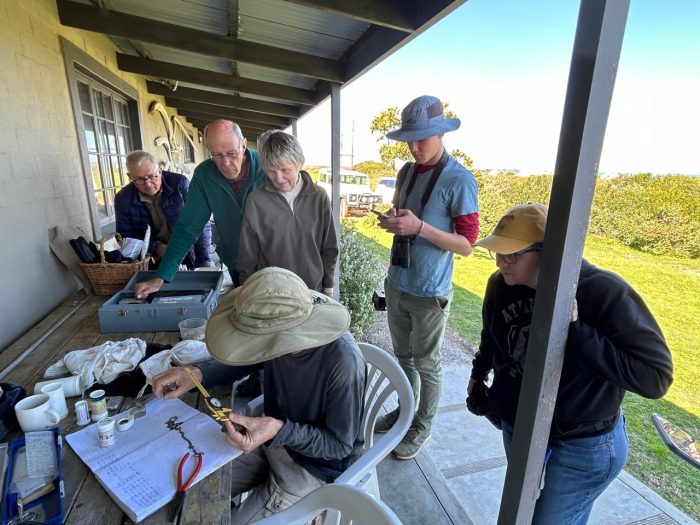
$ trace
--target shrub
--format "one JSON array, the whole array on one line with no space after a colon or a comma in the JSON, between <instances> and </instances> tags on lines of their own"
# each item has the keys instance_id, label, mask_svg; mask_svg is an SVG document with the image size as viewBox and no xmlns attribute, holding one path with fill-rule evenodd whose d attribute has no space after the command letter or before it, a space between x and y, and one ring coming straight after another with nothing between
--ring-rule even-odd
<instances>
[{"instance_id":1,"label":"shrub","mask_svg":"<svg viewBox=\"0 0 700 525\"><path fill-rule=\"evenodd\" d=\"M349 311L351 318L350 330L355 337L359 337L365 327L374 320L374 312L371 297L374 290L379 287L384 271L383 263L370 247L370 241L343 222L339 241L340 301Z\"/></svg>"},{"instance_id":2,"label":"shrub","mask_svg":"<svg viewBox=\"0 0 700 525\"><path fill-rule=\"evenodd\" d=\"M369 176L370 187L374 190L382 177L392 177L396 176L396 172L393 167L386 164L374 161L364 161L353 166L353 169Z\"/></svg>"},{"instance_id":3,"label":"shrub","mask_svg":"<svg viewBox=\"0 0 700 525\"><path fill-rule=\"evenodd\" d=\"M597 180L589 227L590 233L616 239L633 248L646 252L692 258L700 258L700 178L681 176L652 176L648 173ZM548 203L553 176L539 176L521 177L509 174L490 176L476 172L476 176L479 187L480 221L480 236L489 234L504 211L514 205L529 202Z\"/></svg>"}]
</instances>

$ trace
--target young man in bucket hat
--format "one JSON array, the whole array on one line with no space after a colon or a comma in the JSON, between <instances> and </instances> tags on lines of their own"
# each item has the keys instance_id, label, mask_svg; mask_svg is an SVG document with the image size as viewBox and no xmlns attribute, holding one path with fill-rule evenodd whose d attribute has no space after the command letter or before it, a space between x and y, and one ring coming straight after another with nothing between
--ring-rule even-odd
<instances>
[{"instance_id":1,"label":"young man in bucket hat","mask_svg":"<svg viewBox=\"0 0 700 525\"><path fill-rule=\"evenodd\" d=\"M257 271L241 286L225 296L208 322L206 340L209 351L216 360L189 368L205 387L234 381L258 370L264 370L264 417L247 417L232 412L225 424L228 442L245 452L233 461L232 496L254 489L243 503L232 510L232 524L246 524L281 511L323 484L332 482L362 454L363 438L360 429L366 373L365 363L354 339L347 329L351 320L345 307L320 292L309 290L300 278L288 270L272 267ZM172 398L183 394L194 386L188 375L180 368L173 368L153 379L153 389L157 396ZM234 423L245 427L244 433L235 430ZM170 393L166 387L175 383L176 389Z\"/></svg>"},{"instance_id":2,"label":"young man in bucket hat","mask_svg":"<svg viewBox=\"0 0 700 525\"><path fill-rule=\"evenodd\" d=\"M473 175L445 151L442 139L445 132L456 130L461 125L458 118L445 118L441 101L433 96L420 96L403 109L401 128L388 134L390 139L406 142L416 162L408 164L399 172L392 208L387 212L388 218L380 218L380 226L394 235L390 267L384 284L389 326L394 351L413 388L417 408L409 431L393 452L398 459L409 459L416 456L431 436L431 428L438 408L442 385L442 376L440 352L452 296L453 253L468 256L478 235L477 185ZM386 433L398 418L400 407L377 421L375 430Z\"/></svg>"},{"instance_id":3,"label":"young man in bucket hat","mask_svg":"<svg viewBox=\"0 0 700 525\"><path fill-rule=\"evenodd\" d=\"M533 524L585 524L596 499L624 467L628 449L624 417L619 407L627 390L648 398L658 398L664 395L672 382L672 359L660 328L639 295L619 276L600 269L583 260L571 316L562 371L549 438L544 485L535 508ZM483 304L483 326L479 349L474 360L467 391L471 395L476 385L484 386L490 371L495 374L488 392L489 409L500 419L506 455L510 452L538 279L548 208L540 204L526 204L509 209L497 224L492 234L474 244L495 252L498 270L488 281Z\"/></svg>"}]
</instances>

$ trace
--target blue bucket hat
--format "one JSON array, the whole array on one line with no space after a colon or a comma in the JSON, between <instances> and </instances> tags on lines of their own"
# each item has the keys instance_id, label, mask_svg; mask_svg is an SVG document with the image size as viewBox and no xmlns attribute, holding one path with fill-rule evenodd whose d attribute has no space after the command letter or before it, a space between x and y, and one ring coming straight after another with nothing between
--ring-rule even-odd
<instances>
[{"instance_id":1,"label":"blue bucket hat","mask_svg":"<svg viewBox=\"0 0 700 525\"><path fill-rule=\"evenodd\" d=\"M401 117L401 127L397 130L391 132L386 135L388 139L405 142L417 141L458 129L462 122L457 118L445 118L441 101L437 98L432 96L420 96L412 101L403 109Z\"/></svg>"}]
</instances>

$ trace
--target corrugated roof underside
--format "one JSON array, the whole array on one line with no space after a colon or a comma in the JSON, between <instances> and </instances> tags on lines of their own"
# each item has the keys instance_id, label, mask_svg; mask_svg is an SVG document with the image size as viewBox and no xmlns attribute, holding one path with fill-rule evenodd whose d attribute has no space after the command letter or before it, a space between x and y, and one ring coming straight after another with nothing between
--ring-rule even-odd
<instances>
[{"instance_id":1,"label":"corrugated roof underside","mask_svg":"<svg viewBox=\"0 0 700 525\"><path fill-rule=\"evenodd\" d=\"M230 25L228 0L110 0L111 8L117 11L169 23L222 35L228 35Z\"/></svg>"},{"instance_id":2,"label":"corrugated roof underside","mask_svg":"<svg viewBox=\"0 0 700 525\"><path fill-rule=\"evenodd\" d=\"M279 0L240 0L239 4L240 24L238 37L249 41L331 59L338 59L345 53L349 46L365 32L369 25L363 22Z\"/></svg>"},{"instance_id":3,"label":"corrugated roof underside","mask_svg":"<svg viewBox=\"0 0 700 525\"><path fill-rule=\"evenodd\" d=\"M316 80L312 78L285 72L280 70L277 70L245 63L238 63L238 71L241 77L279 84L306 89L311 89L315 84Z\"/></svg>"},{"instance_id":4,"label":"corrugated roof underside","mask_svg":"<svg viewBox=\"0 0 700 525\"><path fill-rule=\"evenodd\" d=\"M223 58L219 58L167 47L149 43L143 43L144 47L151 53L153 59L166 62L179 64L184 66L198 68L226 74L232 74L231 61Z\"/></svg>"},{"instance_id":5,"label":"corrugated roof underside","mask_svg":"<svg viewBox=\"0 0 700 525\"><path fill-rule=\"evenodd\" d=\"M331 59L339 59L347 50L368 28L369 24L323 11L279 0L240 0L238 38L249 41ZM231 14L229 10L228 0L150 0L146 2L139 0L111 0L111 7L117 11L221 35L229 35L231 26ZM80 0L86 4L90 1Z\"/></svg>"}]
</instances>

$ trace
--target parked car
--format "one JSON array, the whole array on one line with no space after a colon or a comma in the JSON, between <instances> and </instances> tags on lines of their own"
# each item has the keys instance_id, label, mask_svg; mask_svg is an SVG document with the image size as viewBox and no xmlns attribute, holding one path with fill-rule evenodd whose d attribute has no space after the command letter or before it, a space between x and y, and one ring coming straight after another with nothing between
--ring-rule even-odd
<instances>
[{"instance_id":1,"label":"parked car","mask_svg":"<svg viewBox=\"0 0 700 525\"><path fill-rule=\"evenodd\" d=\"M382 203L391 203L394 193L396 185L396 177L391 177L387 178L381 178L374 192L382 197Z\"/></svg>"},{"instance_id":2,"label":"parked car","mask_svg":"<svg viewBox=\"0 0 700 525\"><path fill-rule=\"evenodd\" d=\"M355 171L341 169L340 174L340 216L345 216L348 209L357 209L370 210L382 202L381 196L373 193L370 188L368 175ZM327 168L319 170L319 175L318 186L324 189L330 197L332 195L331 190L331 170Z\"/></svg>"}]
</instances>

